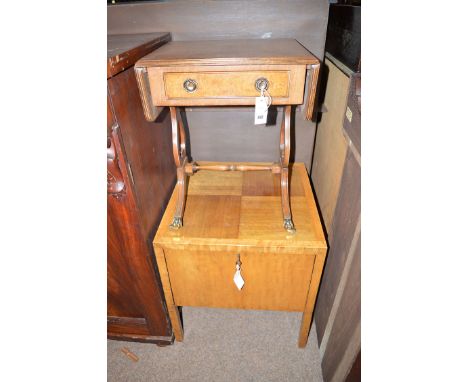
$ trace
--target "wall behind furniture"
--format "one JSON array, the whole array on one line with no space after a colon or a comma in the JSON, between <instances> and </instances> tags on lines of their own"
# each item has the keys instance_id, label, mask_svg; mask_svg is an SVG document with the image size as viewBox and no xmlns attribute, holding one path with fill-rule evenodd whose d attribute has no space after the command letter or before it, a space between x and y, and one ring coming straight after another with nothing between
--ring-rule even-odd
<instances>
[{"instance_id":1,"label":"wall behind furniture","mask_svg":"<svg viewBox=\"0 0 468 382\"><path fill-rule=\"evenodd\" d=\"M173 40L228 39L251 38L295 38L322 61L323 58L329 6L327 0L299 0L293 1L271 0L216 1L196 0L176 0L166 2L108 5L108 34L145 33L164 31L172 32ZM271 126L255 126L253 108L242 108L190 109L186 111L192 155L195 160L243 161L277 161L279 154L279 131L282 115L281 107ZM305 121L301 109L297 106L295 122L292 160L305 163L310 172L315 133L315 122Z\"/></svg>"}]
</instances>

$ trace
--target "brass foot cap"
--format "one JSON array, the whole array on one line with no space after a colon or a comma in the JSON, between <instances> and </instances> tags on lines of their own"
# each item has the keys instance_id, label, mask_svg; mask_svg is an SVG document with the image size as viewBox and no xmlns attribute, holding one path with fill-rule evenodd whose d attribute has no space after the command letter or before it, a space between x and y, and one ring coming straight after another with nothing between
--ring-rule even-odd
<instances>
[{"instance_id":1,"label":"brass foot cap","mask_svg":"<svg viewBox=\"0 0 468 382\"><path fill-rule=\"evenodd\" d=\"M170 228L173 229L177 229L181 228L183 224L182 223L182 218L178 217L174 217L173 221L170 225Z\"/></svg>"},{"instance_id":2,"label":"brass foot cap","mask_svg":"<svg viewBox=\"0 0 468 382\"><path fill-rule=\"evenodd\" d=\"M296 231L296 230L293 223L291 219L290 218L288 219L284 219L284 228L290 233L295 233Z\"/></svg>"}]
</instances>

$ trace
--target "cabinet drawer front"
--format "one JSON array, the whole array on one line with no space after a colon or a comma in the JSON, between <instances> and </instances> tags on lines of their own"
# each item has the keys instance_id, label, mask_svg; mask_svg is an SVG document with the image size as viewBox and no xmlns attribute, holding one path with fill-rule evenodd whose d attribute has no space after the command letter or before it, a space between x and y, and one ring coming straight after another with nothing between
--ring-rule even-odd
<instances>
[{"instance_id":1,"label":"cabinet drawer front","mask_svg":"<svg viewBox=\"0 0 468 382\"><path fill-rule=\"evenodd\" d=\"M269 84L268 89L268 93L273 97L279 97L283 98L288 97L289 89L289 71L248 71L246 72L204 72L164 73L164 79L166 96L170 99L175 98L222 98L245 97L258 97L260 93L255 86L257 79L266 78ZM196 89L192 92L188 92L184 87L185 80L194 80L196 83Z\"/></svg>"},{"instance_id":2,"label":"cabinet drawer front","mask_svg":"<svg viewBox=\"0 0 468 382\"><path fill-rule=\"evenodd\" d=\"M237 253L228 253L209 251L205 252L197 251L181 251L164 249L175 304L181 306L195 306L248 309L297 311L303 311L305 305L314 263L315 255L240 252L241 268L241 273L245 283L242 289L238 290L233 280L236 269Z\"/></svg>"},{"instance_id":3,"label":"cabinet drawer front","mask_svg":"<svg viewBox=\"0 0 468 382\"><path fill-rule=\"evenodd\" d=\"M148 67L148 76L153 106L205 106L228 105L255 105L255 97L260 96L260 92L256 87L256 81L263 78L268 81L268 92L272 98L272 105L302 104L305 82L305 66L297 65L263 65L241 66L194 66L179 67ZM192 87L184 87L184 83L189 79Z\"/></svg>"}]
</instances>

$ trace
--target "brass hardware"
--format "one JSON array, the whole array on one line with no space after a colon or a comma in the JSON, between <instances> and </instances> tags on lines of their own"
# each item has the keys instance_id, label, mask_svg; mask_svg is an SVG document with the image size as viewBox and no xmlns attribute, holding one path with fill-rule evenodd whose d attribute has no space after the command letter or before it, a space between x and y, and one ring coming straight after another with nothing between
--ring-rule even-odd
<instances>
[{"instance_id":1,"label":"brass hardware","mask_svg":"<svg viewBox=\"0 0 468 382\"><path fill-rule=\"evenodd\" d=\"M260 78L258 78L255 83L255 87L258 91L267 90L269 86L269 82L266 78L262 77Z\"/></svg>"},{"instance_id":2,"label":"brass hardware","mask_svg":"<svg viewBox=\"0 0 468 382\"><path fill-rule=\"evenodd\" d=\"M296 230L293 223L291 218L287 218L285 219L284 220L284 227L289 233L293 234L297 231Z\"/></svg>"},{"instance_id":3,"label":"brass hardware","mask_svg":"<svg viewBox=\"0 0 468 382\"><path fill-rule=\"evenodd\" d=\"M237 258L236 265L237 266L240 268L241 264L242 264L240 260L240 254L237 254Z\"/></svg>"},{"instance_id":4,"label":"brass hardware","mask_svg":"<svg viewBox=\"0 0 468 382\"><path fill-rule=\"evenodd\" d=\"M194 92L197 88L197 83L195 80L191 79L188 79L184 81L183 86L186 91L190 93Z\"/></svg>"},{"instance_id":5,"label":"brass hardware","mask_svg":"<svg viewBox=\"0 0 468 382\"><path fill-rule=\"evenodd\" d=\"M183 219L179 217L175 217L174 216L173 221L170 225L170 228L173 229L178 229L182 227L183 225L182 220Z\"/></svg>"}]
</instances>

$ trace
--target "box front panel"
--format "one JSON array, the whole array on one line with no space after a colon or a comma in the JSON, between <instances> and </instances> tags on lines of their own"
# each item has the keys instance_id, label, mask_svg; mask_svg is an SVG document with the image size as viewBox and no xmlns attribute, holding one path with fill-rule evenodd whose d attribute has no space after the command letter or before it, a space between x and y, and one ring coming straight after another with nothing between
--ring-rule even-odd
<instances>
[{"instance_id":1,"label":"box front panel","mask_svg":"<svg viewBox=\"0 0 468 382\"><path fill-rule=\"evenodd\" d=\"M239 252L199 251L164 249L175 304L181 306L194 306L267 310L303 311L306 300L314 263L315 255L272 253L263 253L250 250L244 250ZM238 257L241 262L241 274L245 282L244 286L239 291L233 280L235 274Z\"/></svg>"},{"instance_id":2,"label":"box front panel","mask_svg":"<svg viewBox=\"0 0 468 382\"><path fill-rule=\"evenodd\" d=\"M272 104L276 105L295 104L301 104L303 99L305 80L305 65L245 65L243 66L185 66L163 67L148 67L148 74L153 102L154 106L205 106L228 105L255 105L255 97L260 96L260 91L256 87L257 80L266 80L268 84L268 92L272 98Z\"/></svg>"}]
</instances>

